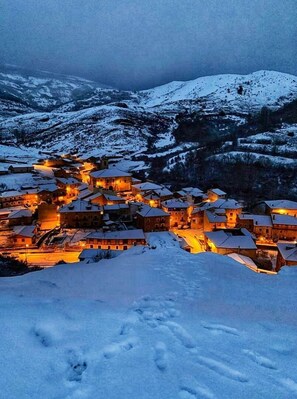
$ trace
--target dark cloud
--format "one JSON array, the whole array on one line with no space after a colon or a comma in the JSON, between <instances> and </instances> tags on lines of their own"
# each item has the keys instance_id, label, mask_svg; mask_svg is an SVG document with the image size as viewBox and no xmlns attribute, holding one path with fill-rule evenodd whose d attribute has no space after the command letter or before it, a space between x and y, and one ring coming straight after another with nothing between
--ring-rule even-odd
<instances>
[{"instance_id":1,"label":"dark cloud","mask_svg":"<svg viewBox=\"0 0 297 399\"><path fill-rule=\"evenodd\" d=\"M296 0L0 0L0 53L2 61L28 67L78 75L122 88L146 88L173 80L185 80L208 74L227 73L246 73L261 69L271 69L297 74L296 58L297 54L297 7Z\"/></svg>"}]
</instances>

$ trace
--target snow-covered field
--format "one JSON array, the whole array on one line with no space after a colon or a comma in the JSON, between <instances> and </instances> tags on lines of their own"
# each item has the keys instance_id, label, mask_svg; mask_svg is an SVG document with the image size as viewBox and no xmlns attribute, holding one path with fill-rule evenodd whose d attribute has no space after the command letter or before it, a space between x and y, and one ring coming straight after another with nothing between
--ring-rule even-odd
<instances>
[{"instance_id":1,"label":"snow-covered field","mask_svg":"<svg viewBox=\"0 0 297 399\"><path fill-rule=\"evenodd\" d=\"M209 253L192 255L181 250L169 233L152 234L150 240L156 249L136 247L115 258L94 264L64 265L20 277L0 279L1 327L0 353L2 369L0 375L2 399L37 399L126 398L183 399L206 398L211 399L266 398L293 399L297 396L296 357L296 333L297 318L294 301L296 288L297 269L284 269L278 276L257 275L230 259Z\"/></svg>"}]
</instances>

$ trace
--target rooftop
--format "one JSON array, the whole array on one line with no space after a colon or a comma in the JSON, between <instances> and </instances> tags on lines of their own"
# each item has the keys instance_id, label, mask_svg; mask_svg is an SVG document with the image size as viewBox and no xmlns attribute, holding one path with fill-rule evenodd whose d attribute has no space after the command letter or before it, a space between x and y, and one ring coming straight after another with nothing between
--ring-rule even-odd
<instances>
[{"instance_id":1,"label":"rooftop","mask_svg":"<svg viewBox=\"0 0 297 399\"><path fill-rule=\"evenodd\" d=\"M98 205L94 204L91 203L91 202L80 199L77 199L66 205L62 206L59 210L60 213L77 212L98 212L102 211L102 207Z\"/></svg>"},{"instance_id":2,"label":"rooftop","mask_svg":"<svg viewBox=\"0 0 297 399\"><path fill-rule=\"evenodd\" d=\"M162 202L162 206L169 209L187 209L190 205L188 202L179 200L177 199L172 199Z\"/></svg>"},{"instance_id":3,"label":"rooftop","mask_svg":"<svg viewBox=\"0 0 297 399\"><path fill-rule=\"evenodd\" d=\"M30 217L32 216L32 212L28 209L19 209L21 210L16 210L8 215L8 219L14 219L24 217Z\"/></svg>"},{"instance_id":4,"label":"rooftop","mask_svg":"<svg viewBox=\"0 0 297 399\"><path fill-rule=\"evenodd\" d=\"M273 214L271 217L273 226L274 225L290 225L297 226L297 217L295 217L288 215Z\"/></svg>"},{"instance_id":5,"label":"rooftop","mask_svg":"<svg viewBox=\"0 0 297 399\"><path fill-rule=\"evenodd\" d=\"M288 242L281 242L277 244L278 249L283 258L284 259L288 261L296 262L296 266L297 264L297 245L296 243Z\"/></svg>"},{"instance_id":6,"label":"rooftop","mask_svg":"<svg viewBox=\"0 0 297 399\"><path fill-rule=\"evenodd\" d=\"M134 229L132 230L124 230L104 232L102 231L95 232L88 234L86 238L89 239L144 239L145 241L145 236L143 230L141 229Z\"/></svg>"},{"instance_id":7,"label":"rooftop","mask_svg":"<svg viewBox=\"0 0 297 399\"><path fill-rule=\"evenodd\" d=\"M131 187L134 188L140 191L148 191L153 190L162 189L162 186L159 185L151 182L145 182L137 184L136 184Z\"/></svg>"},{"instance_id":8,"label":"rooftop","mask_svg":"<svg viewBox=\"0 0 297 399\"><path fill-rule=\"evenodd\" d=\"M239 215L238 216L239 220L252 220L254 225L259 226L268 227L272 227L271 217L268 215L247 214L241 214Z\"/></svg>"},{"instance_id":9,"label":"rooftop","mask_svg":"<svg viewBox=\"0 0 297 399\"><path fill-rule=\"evenodd\" d=\"M222 190L218 188L213 188L215 189L209 189L208 191L213 193L219 196L226 195L226 194L227 193Z\"/></svg>"},{"instance_id":10,"label":"rooftop","mask_svg":"<svg viewBox=\"0 0 297 399\"><path fill-rule=\"evenodd\" d=\"M97 171L91 172L90 175L91 176L95 178L100 178L119 177L127 177L131 176L131 174L120 170L115 167L111 167L111 168L99 170Z\"/></svg>"},{"instance_id":11,"label":"rooftop","mask_svg":"<svg viewBox=\"0 0 297 399\"><path fill-rule=\"evenodd\" d=\"M297 210L297 202L289 200L281 199L283 200L273 200L265 201L265 203L269 208L274 209L284 209L293 210Z\"/></svg>"},{"instance_id":12,"label":"rooftop","mask_svg":"<svg viewBox=\"0 0 297 399\"><path fill-rule=\"evenodd\" d=\"M137 213L144 217L160 217L171 216L160 208L151 207L147 205L142 205L140 209Z\"/></svg>"},{"instance_id":13,"label":"rooftop","mask_svg":"<svg viewBox=\"0 0 297 399\"><path fill-rule=\"evenodd\" d=\"M245 229L236 229L232 230L221 230L210 232L205 232L205 236L218 248L233 249L257 249L256 245L253 239L251 234Z\"/></svg>"},{"instance_id":14,"label":"rooftop","mask_svg":"<svg viewBox=\"0 0 297 399\"><path fill-rule=\"evenodd\" d=\"M33 237L34 235L35 226L33 225L29 225L31 226L15 226L13 229L15 235L19 235L25 237Z\"/></svg>"}]
</instances>

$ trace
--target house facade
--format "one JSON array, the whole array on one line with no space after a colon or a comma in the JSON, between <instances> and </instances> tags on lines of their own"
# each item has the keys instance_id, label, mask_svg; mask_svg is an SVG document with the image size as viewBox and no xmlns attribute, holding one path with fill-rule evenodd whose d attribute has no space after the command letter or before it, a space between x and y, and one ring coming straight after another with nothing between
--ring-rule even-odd
<instances>
[{"instance_id":1,"label":"house facade","mask_svg":"<svg viewBox=\"0 0 297 399\"><path fill-rule=\"evenodd\" d=\"M95 171L90 173L90 183L93 188L101 188L117 192L131 191L132 177L129 173L121 171L113 166L112 168Z\"/></svg>"},{"instance_id":2,"label":"house facade","mask_svg":"<svg viewBox=\"0 0 297 399\"><path fill-rule=\"evenodd\" d=\"M152 207L146 205L142 205L139 210L136 214L136 219L137 227L141 229L145 232L164 231L168 231L170 227L170 214L169 214L161 209Z\"/></svg>"},{"instance_id":3,"label":"house facade","mask_svg":"<svg viewBox=\"0 0 297 399\"><path fill-rule=\"evenodd\" d=\"M86 248L90 248L108 250L127 250L133 246L140 245L146 245L146 241L145 236L143 230L139 229L135 229L133 230L127 230L103 232L96 232L89 234L86 238Z\"/></svg>"},{"instance_id":4,"label":"house facade","mask_svg":"<svg viewBox=\"0 0 297 399\"><path fill-rule=\"evenodd\" d=\"M60 226L70 228L97 228L102 226L102 222L103 210L101 206L95 205L87 201L81 200L75 200L68 204L63 206L59 209L60 221Z\"/></svg>"}]
</instances>

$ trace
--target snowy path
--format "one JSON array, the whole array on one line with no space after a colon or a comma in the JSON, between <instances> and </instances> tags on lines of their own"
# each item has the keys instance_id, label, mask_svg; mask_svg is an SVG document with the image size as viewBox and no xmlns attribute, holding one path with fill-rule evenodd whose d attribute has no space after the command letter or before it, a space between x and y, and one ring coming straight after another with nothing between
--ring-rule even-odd
<instances>
[{"instance_id":1,"label":"snowy path","mask_svg":"<svg viewBox=\"0 0 297 399\"><path fill-rule=\"evenodd\" d=\"M0 280L1 327L0 353L3 367L0 379L3 399L27 398L72 399L164 398L189 399L271 398L292 399L297 396L296 359L296 315L289 301L295 291L297 274L292 270L275 277L257 275L227 259L211 254L192 255L182 251L169 233L151 235L149 244L156 249L136 247L117 258L91 265L66 265L22 277ZM276 291L280 295L276 302L271 300Z\"/></svg>"}]
</instances>

